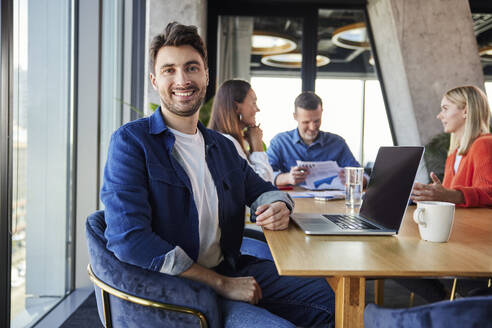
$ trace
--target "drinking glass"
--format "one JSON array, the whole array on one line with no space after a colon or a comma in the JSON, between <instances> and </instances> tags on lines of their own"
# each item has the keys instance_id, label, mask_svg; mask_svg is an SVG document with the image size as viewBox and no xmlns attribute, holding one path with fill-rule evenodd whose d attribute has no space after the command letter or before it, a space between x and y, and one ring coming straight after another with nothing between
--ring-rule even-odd
<instances>
[{"instance_id":1,"label":"drinking glass","mask_svg":"<svg viewBox=\"0 0 492 328\"><path fill-rule=\"evenodd\" d=\"M364 172L363 168L359 167L345 167L345 206L352 208L356 207L360 207L362 202L363 177L363 172Z\"/></svg>"}]
</instances>

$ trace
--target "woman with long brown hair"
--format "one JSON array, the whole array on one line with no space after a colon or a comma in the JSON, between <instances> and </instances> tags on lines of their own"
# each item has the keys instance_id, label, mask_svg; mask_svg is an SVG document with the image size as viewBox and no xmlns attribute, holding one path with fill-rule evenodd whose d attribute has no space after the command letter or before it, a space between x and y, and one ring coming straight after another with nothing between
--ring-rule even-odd
<instances>
[{"instance_id":1,"label":"woman with long brown hair","mask_svg":"<svg viewBox=\"0 0 492 328\"><path fill-rule=\"evenodd\" d=\"M263 135L262 131L256 123L256 114L259 110L256 101L256 95L250 84L243 80L233 79L223 83L217 91L214 99L212 112L208 127L209 128L220 132L234 143L240 156L246 159L255 172L265 180L273 182L273 171L269 163L268 158L264 150L262 139Z\"/></svg>"}]
</instances>

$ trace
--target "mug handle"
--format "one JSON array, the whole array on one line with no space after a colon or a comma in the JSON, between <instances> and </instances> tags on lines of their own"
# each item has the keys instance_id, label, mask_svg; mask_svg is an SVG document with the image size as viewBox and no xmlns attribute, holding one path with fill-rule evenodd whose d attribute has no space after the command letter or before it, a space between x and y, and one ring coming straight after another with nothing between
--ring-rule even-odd
<instances>
[{"instance_id":1,"label":"mug handle","mask_svg":"<svg viewBox=\"0 0 492 328\"><path fill-rule=\"evenodd\" d=\"M423 226L424 227L426 227L426 222L423 215L424 215L425 209L423 208L418 208L414 211L413 216L413 218L416 223Z\"/></svg>"}]
</instances>

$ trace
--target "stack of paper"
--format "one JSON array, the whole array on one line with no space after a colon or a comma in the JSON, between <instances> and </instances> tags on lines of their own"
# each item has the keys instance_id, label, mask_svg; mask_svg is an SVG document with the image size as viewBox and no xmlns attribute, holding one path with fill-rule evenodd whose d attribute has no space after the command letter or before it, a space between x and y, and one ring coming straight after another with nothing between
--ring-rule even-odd
<instances>
[{"instance_id":1,"label":"stack of paper","mask_svg":"<svg viewBox=\"0 0 492 328\"><path fill-rule=\"evenodd\" d=\"M300 184L301 187L312 190L334 189L335 190L344 190L344 186L339 178L338 174L341 169L335 161L307 162L297 160L297 166L309 169L309 173L304 183Z\"/></svg>"}]
</instances>

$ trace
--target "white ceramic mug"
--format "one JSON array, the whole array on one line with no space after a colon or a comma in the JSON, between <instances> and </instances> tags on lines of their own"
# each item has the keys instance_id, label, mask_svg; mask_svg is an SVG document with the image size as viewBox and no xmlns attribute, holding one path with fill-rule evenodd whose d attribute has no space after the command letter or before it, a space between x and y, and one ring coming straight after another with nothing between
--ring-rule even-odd
<instances>
[{"instance_id":1,"label":"white ceramic mug","mask_svg":"<svg viewBox=\"0 0 492 328\"><path fill-rule=\"evenodd\" d=\"M447 202L429 201L417 202L417 208L414 213L413 216L414 221L418 224L420 235L423 240L434 242L447 242L450 236L450 231L451 233L454 218L455 204Z\"/></svg>"}]
</instances>

